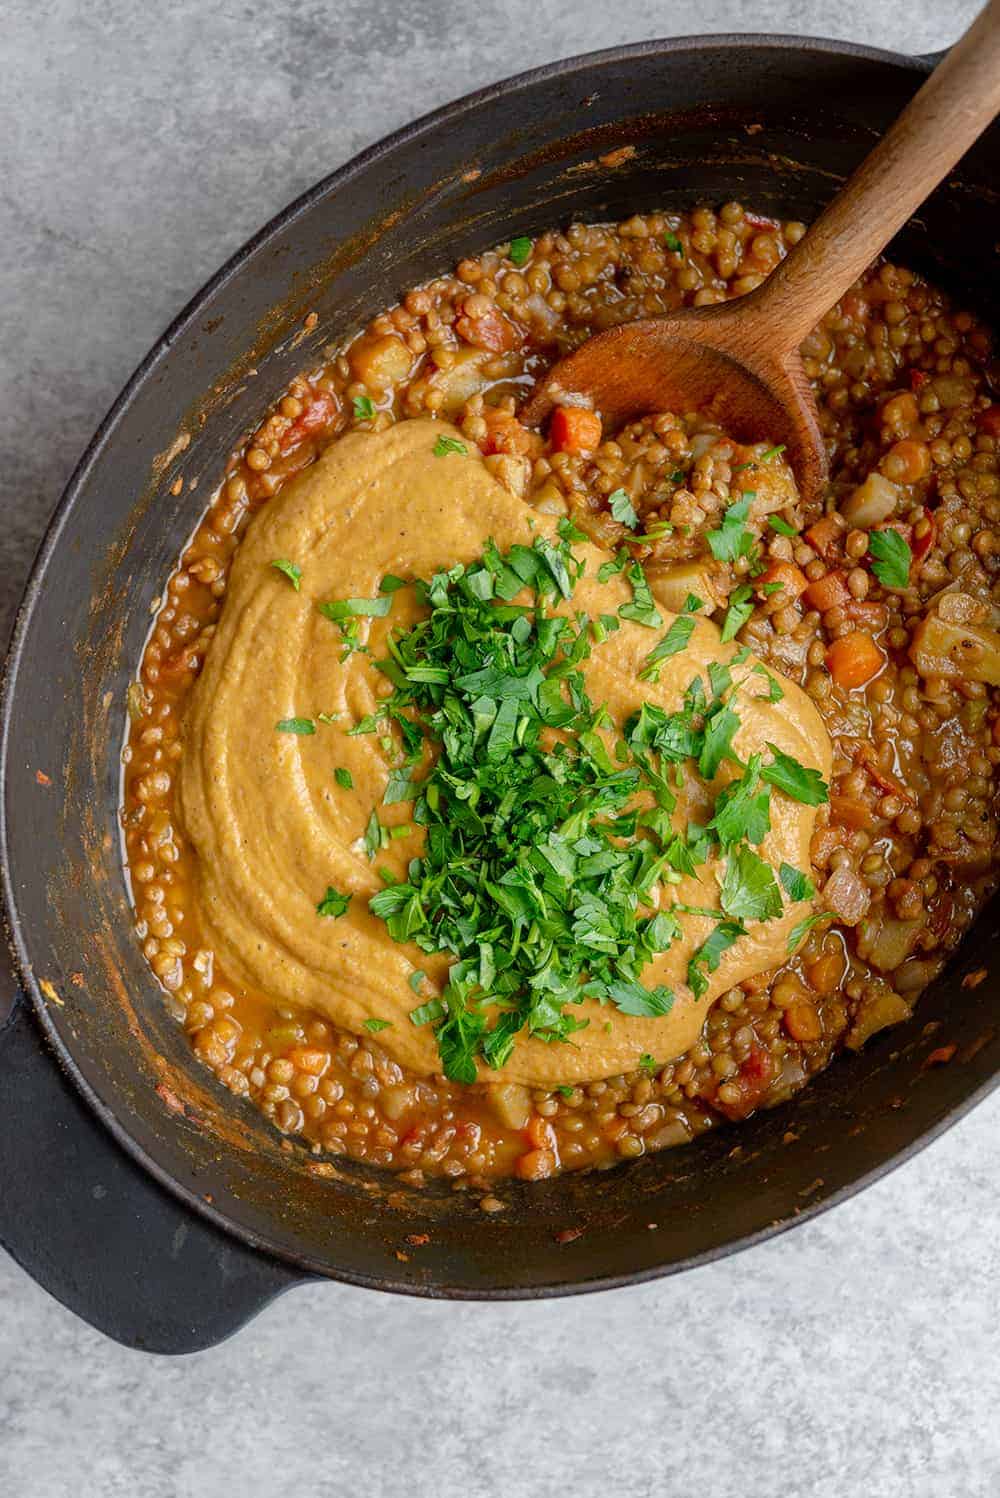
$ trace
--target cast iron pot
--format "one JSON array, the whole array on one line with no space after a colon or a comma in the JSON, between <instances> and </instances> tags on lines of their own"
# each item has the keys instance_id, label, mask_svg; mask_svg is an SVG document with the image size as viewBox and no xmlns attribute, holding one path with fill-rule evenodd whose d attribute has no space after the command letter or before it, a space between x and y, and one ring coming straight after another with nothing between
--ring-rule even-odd
<instances>
[{"instance_id":1,"label":"cast iron pot","mask_svg":"<svg viewBox=\"0 0 1000 1498\"><path fill-rule=\"evenodd\" d=\"M653 42L560 63L513 79L437 112L361 155L282 213L214 278L149 354L101 427L60 502L27 590L9 660L2 712L4 889L23 992L0 1036L0 1238L19 1261L65 1303L123 1342L171 1352L216 1342L279 1292L312 1276L425 1296L503 1298L555 1295L638 1282L691 1266L770 1236L845 1197L926 1143L997 1083L996 981L963 990L961 975L987 964L997 933L996 910L987 911L911 1022L833 1066L796 1100L687 1147L597 1174L501 1188L508 1210L494 1217L448 1186L411 1190L374 1171L340 1165L332 1178L198 1068L139 952L123 880L116 818L125 696L159 591L230 451L294 375L410 286L501 240L565 222L737 198L763 212L811 220L921 82L930 63L825 40L733 36ZM1000 128L995 126L901 236L893 252L996 318ZM951 1066L925 1067L932 1046L958 1046Z\"/></svg>"}]
</instances>

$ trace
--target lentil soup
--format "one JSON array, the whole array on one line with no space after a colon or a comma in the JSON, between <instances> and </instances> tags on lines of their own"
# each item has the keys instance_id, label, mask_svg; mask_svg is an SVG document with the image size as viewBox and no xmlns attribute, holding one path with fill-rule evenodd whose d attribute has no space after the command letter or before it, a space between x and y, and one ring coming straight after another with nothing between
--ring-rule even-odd
<instances>
[{"instance_id":1,"label":"lentil soup","mask_svg":"<svg viewBox=\"0 0 1000 1498\"><path fill-rule=\"evenodd\" d=\"M488 1183L511 1173L529 1180L658 1151L790 1097L836 1055L906 1017L995 886L995 767L1000 759L1000 618L995 600L1000 508L1000 408L990 397L997 370L990 331L909 270L880 262L826 317L802 350L831 455L831 481L822 510L806 511L782 454L767 439L742 444L697 413L662 411L608 435L595 411L559 408L543 433L522 426L516 412L540 371L595 330L685 304L702 305L753 290L805 231L728 205L514 240L409 293L321 367L298 378L229 464L221 486L166 588L129 701L122 821L139 941L197 1055L234 1094L251 1098L282 1132L304 1136L315 1150L405 1172L410 1181L442 1173L481 1191L486 1211L500 1206ZM715 620L738 660L754 661L773 693L802 689L832 742L832 763L821 795L771 773L770 800L786 794L813 807L806 867L780 866L786 901L811 903L777 959L711 996L695 1041L679 1056L652 1049L623 1073L535 1086L447 1064L430 1073L399 1063L377 1017L348 1026L254 986L216 954L199 897L198 860L178 796L192 697L224 607L234 558L250 523L346 433L384 434L402 420L439 419L446 449L474 456L563 551L596 545L633 584L635 621L646 579L674 621L663 640L666 656L687 650L696 617ZM365 668L369 618L341 612L334 641ZM332 746L354 725L297 718L276 726L296 739L326 733ZM446 1008L415 973L414 1022L441 1027ZM400 741L373 724L388 775L407 773ZM746 884L709 921L709 934L739 925ZM275 557L287 588L298 591L308 559ZM319 917L339 918L343 893L318 889ZM691 703L695 733L730 703ZM713 951L688 971L696 991L722 955ZM619 758L644 765L645 742L632 731ZM782 894L744 842L742 866ZM573 1030L546 1034L553 1055L569 1054ZM620 622L613 614L588 637L588 650ZM394 828L376 830L370 857L380 856ZM398 889L408 866L398 861L387 872ZM770 894L743 909L758 920Z\"/></svg>"}]
</instances>

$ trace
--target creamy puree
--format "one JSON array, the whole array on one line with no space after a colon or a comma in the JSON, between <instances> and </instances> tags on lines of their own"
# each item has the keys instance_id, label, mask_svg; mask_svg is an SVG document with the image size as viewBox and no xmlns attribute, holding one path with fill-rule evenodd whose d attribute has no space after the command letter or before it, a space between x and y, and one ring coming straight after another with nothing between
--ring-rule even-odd
<instances>
[{"instance_id":1,"label":"creamy puree","mask_svg":"<svg viewBox=\"0 0 1000 1498\"><path fill-rule=\"evenodd\" d=\"M387 618L357 621L372 654L353 653L343 664L341 631L316 610L322 600L376 596L384 574L418 578L479 557L490 536L502 550L555 531L555 522L516 499L494 479L477 453L432 456L438 437L460 435L443 422L415 418L376 434L354 433L338 440L259 514L236 553L223 612L186 718L180 789L182 823L197 855L199 911L208 940L233 978L276 1001L319 1011L345 1029L359 1034L369 1017L391 1022L377 1039L395 1061L421 1075L441 1071L433 1030L408 1020L417 1001L407 979L418 968L429 974L421 998L443 989L450 960L395 943L367 907L367 898L382 887L377 865L401 877L423 842L418 828L369 861L360 843L373 806L388 827L409 822L412 804L380 805L391 763L375 734L350 737L347 731L391 690L374 667L389 629L409 626L419 615L412 588L398 591ZM590 999L573 1012L591 1022L566 1045L519 1037L509 1061L499 1072L481 1067L481 1077L544 1086L628 1073L645 1053L666 1061L696 1042L712 1000L737 983L786 960L788 933L809 907L789 904L781 918L755 926L726 952L698 1002L684 983L688 959L716 924L708 917L682 916L684 936L642 972L646 985L669 984L677 994L669 1016L632 1018ZM621 723L647 699L675 711L693 677L736 653L710 621L698 619L687 650L664 661L658 683L642 683L637 673L674 618L663 609L663 631L626 621L583 664L590 697ZM770 742L829 777L830 740L814 705L798 686L782 678L783 701L762 701L759 676L738 694L736 748L743 759ZM808 873L815 811L773 791L770 832L759 851L776 869L783 860ZM586 565L569 607L592 614L613 612L632 596L620 575L601 586L595 573L608 554L582 542L572 548ZM716 863L675 887L680 902L717 908ZM315 908L329 885L354 896L344 917L320 918ZM309 737L276 732L280 719L338 714ZM675 822L708 803L687 775L688 803L681 796ZM300 592L270 564L282 557L302 569ZM354 789L343 789L333 778L337 766L350 770ZM729 762L713 790L737 772Z\"/></svg>"}]
</instances>

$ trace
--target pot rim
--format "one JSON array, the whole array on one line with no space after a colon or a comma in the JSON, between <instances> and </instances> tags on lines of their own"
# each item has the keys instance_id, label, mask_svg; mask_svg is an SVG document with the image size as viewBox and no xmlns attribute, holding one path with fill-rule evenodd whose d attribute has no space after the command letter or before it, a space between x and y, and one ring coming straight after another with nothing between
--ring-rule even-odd
<instances>
[{"instance_id":1,"label":"pot rim","mask_svg":"<svg viewBox=\"0 0 1000 1498\"><path fill-rule=\"evenodd\" d=\"M117 1143L157 1183L215 1227L309 1276L428 1299L513 1301L560 1297L645 1283L706 1264L775 1237L841 1203L911 1159L962 1118L1000 1083L1000 1073L988 1079L914 1140L858 1178L782 1220L674 1263L569 1283L557 1280L527 1287L472 1289L332 1269L314 1257L292 1252L230 1218L163 1168L131 1134L112 1107L89 1083L56 1025L36 979L11 877L6 796L12 711L29 626L53 557L74 504L99 456L113 439L120 419L158 364L198 318L206 304L269 240L290 228L319 201L421 134L499 101L522 87L554 82L580 71L641 58L689 52L779 49L852 58L908 68L918 75L928 73L938 58L908 54L844 40L808 35L729 32L654 39L576 54L510 76L470 92L423 115L374 142L296 197L263 225L189 299L133 371L98 426L64 488L44 532L19 603L0 683L0 886L6 941L37 1021L62 1070Z\"/></svg>"}]
</instances>

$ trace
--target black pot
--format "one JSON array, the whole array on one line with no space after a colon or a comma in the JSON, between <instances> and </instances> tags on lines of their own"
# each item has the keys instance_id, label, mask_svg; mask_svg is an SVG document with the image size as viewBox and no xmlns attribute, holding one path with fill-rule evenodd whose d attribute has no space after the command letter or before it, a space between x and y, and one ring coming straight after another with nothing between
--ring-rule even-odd
<instances>
[{"instance_id":1,"label":"black pot","mask_svg":"<svg viewBox=\"0 0 1000 1498\"><path fill-rule=\"evenodd\" d=\"M997 1082L996 981L963 990L961 974L986 964L997 937L996 911L987 911L913 1020L832 1067L795 1101L688 1146L600 1174L501 1189L507 1211L487 1217L469 1197L440 1184L418 1193L368 1169L345 1167L331 1180L197 1066L142 958L131 929L116 823L125 689L141 653L152 604L229 452L296 372L413 284L498 241L560 223L738 197L763 212L811 220L923 80L929 63L839 43L764 36L653 42L564 62L506 82L440 111L370 150L296 202L220 272L152 350L107 417L63 497L30 581L11 650L3 706L3 872L9 919L25 994L0 1035L0 1238L33 1275L89 1320L130 1344L181 1351L215 1342L280 1290L311 1275L426 1296L506 1298L564 1294L668 1274L767 1237L848 1195L930 1140ZM996 317L1000 127L994 127L900 237L893 253ZM951 1066L926 1068L929 1049L947 1043L959 1047Z\"/></svg>"}]
</instances>

